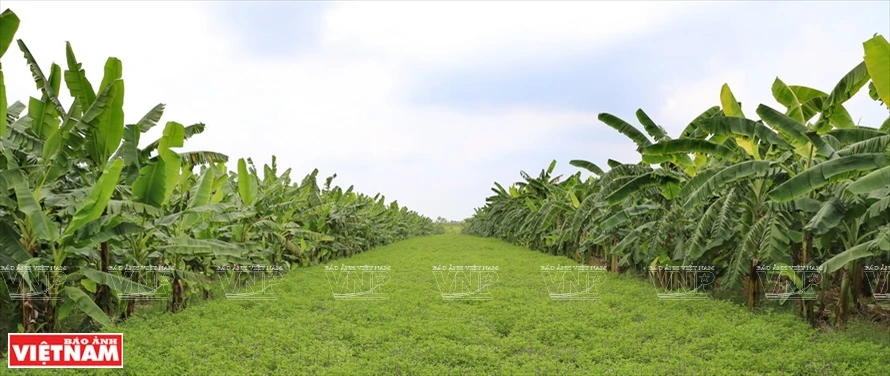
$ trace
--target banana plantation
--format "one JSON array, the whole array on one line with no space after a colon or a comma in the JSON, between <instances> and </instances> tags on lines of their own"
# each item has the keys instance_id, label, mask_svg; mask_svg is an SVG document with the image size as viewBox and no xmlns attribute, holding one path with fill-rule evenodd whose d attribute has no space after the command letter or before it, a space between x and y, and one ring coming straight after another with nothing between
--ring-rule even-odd
<instances>
[{"instance_id":1,"label":"banana plantation","mask_svg":"<svg viewBox=\"0 0 890 376\"><path fill-rule=\"evenodd\" d=\"M128 334L128 374L145 374L166 368L182 375L240 371L265 374L884 374L890 338L871 328L885 329L890 316L887 279L875 280L874 268L890 268L890 43L878 33L860 45L862 60L828 89L785 83L777 77L769 89L778 104L743 107L726 83L712 106L671 134L640 108L634 121L601 112L597 120L632 141L639 155L638 163L607 159L607 166L580 155L569 163L580 170L568 176L554 174L557 160L536 175L520 172L522 180L509 184L494 183L493 195L464 222L433 220L381 195L363 194L335 183L317 170L292 177L273 155L269 164L231 158L218 150L186 150L187 141L202 135L208 126L163 119L165 105L126 110L123 61L110 56L101 71L82 66L71 43L65 43L65 62L41 62L16 35L21 20L9 9L0 14L0 333L88 333L112 330ZM703 290L711 301L695 301L679 308L651 293L652 281L663 284L665 268L708 267L715 279ZM610 288L594 299L553 299L572 294L550 288L539 276L543 266L563 262L585 270L591 265ZM332 260L385 265L386 278L380 278L380 290L336 291L325 269ZM219 278L236 281L239 289L252 282L235 272L248 269L280 282L283 300L224 302ZM436 265L483 265L500 273L463 292L441 288ZM33 79L33 97L7 98L3 69L12 64L27 66ZM887 111L882 124L860 124L850 112L851 97ZM695 280L668 280L666 288L698 288ZM455 302L444 297L486 292L486 298ZM338 296L361 297L371 291L386 298L337 300ZM815 271L819 279L793 272L799 269ZM0 360L14 353L0 347ZM777 303L789 312L772 312Z\"/></svg>"},{"instance_id":2,"label":"banana plantation","mask_svg":"<svg viewBox=\"0 0 890 376\"><path fill-rule=\"evenodd\" d=\"M502 239L554 255L564 255L582 263L601 263L616 272L630 272L645 276L660 266L711 265L717 273L716 289L737 294L751 309L763 303L758 267L770 265L808 267L821 272L817 298L798 302L794 309L811 323L843 324L852 313L889 308L875 301L864 267L890 263L890 116L881 124L857 124L843 104L856 94L868 96L879 106L890 110L890 45L881 34L862 43L863 60L842 77L830 91L786 83L776 77L770 92L783 109L760 104L743 110L727 84L719 91L719 106L708 108L687 124L681 134L671 136L641 109L635 115L642 129L609 113L598 114L599 121L633 141L642 160L637 164L608 159L608 170L581 158L569 163L592 174L584 180L579 172L567 177L552 176L556 160L536 177L522 172L522 180L506 188L495 182L494 193L463 229L466 233Z\"/></svg>"},{"instance_id":3,"label":"banana plantation","mask_svg":"<svg viewBox=\"0 0 890 376\"><path fill-rule=\"evenodd\" d=\"M331 184L335 175L319 183L318 169L299 179L291 179L291 170L279 171L275 159L260 168L247 158L228 165L228 156L212 151L182 151L186 141L205 132L205 124L184 125L171 120L162 123L163 103L147 110L140 118L124 112L125 85L121 60L108 57L99 85L90 81L71 44L67 44L65 65L39 63L22 40L13 41L20 19L8 9L0 15L0 53L4 65L18 62L10 58L18 49L33 76L36 93L24 103L7 99L0 70L0 183L0 265L4 266L0 295L0 325L12 332L47 332L109 324L131 316L141 305L138 299L120 299L121 295L151 292L168 297L167 309L177 313L191 301L213 296L209 281L219 267L257 265L275 266L285 271L352 255L386 243L443 230L429 219L380 195L370 196ZM159 268L154 280L144 280L121 265ZM163 136L149 143L141 142L147 131L163 123ZM74 101L63 104L58 96L65 89ZM64 327L63 322L73 317L83 317Z\"/></svg>"}]
</instances>

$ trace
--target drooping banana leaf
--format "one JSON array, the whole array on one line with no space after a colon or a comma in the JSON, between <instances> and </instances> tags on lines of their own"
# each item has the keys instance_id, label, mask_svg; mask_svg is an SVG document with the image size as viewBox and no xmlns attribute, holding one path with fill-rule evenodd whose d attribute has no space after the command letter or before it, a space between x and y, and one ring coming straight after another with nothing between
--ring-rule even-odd
<instances>
[{"instance_id":1,"label":"drooping banana leaf","mask_svg":"<svg viewBox=\"0 0 890 376\"><path fill-rule=\"evenodd\" d=\"M154 292L153 288L140 284L129 279L112 274L104 272L87 267L81 267L78 271L87 278L99 285L105 285L117 291L127 294L144 294Z\"/></svg>"},{"instance_id":2,"label":"drooping banana leaf","mask_svg":"<svg viewBox=\"0 0 890 376\"><path fill-rule=\"evenodd\" d=\"M844 214L847 212L840 199L835 198L831 198L823 204L819 211L816 213L804 227L805 230L810 231L816 236L820 236L826 233L841 223L844 218Z\"/></svg>"},{"instance_id":3,"label":"drooping banana leaf","mask_svg":"<svg viewBox=\"0 0 890 376\"><path fill-rule=\"evenodd\" d=\"M787 108L786 115L797 122L803 124L808 120L804 115L803 109L801 104L794 92L782 81L777 77L772 86L772 92L775 99L781 104Z\"/></svg>"},{"instance_id":4,"label":"drooping banana leaf","mask_svg":"<svg viewBox=\"0 0 890 376\"><path fill-rule=\"evenodd\" d=\"M670 181L678 182L678 179L672 177L650 173L635 178L607 196L605 200L611 205L613 205L622 201L629 196L643 189L653 186L664 184Z\"/></svg>"},{"instance_id":5,"label":"drooping banana leaf","mask_svg":"<svg viewBox=\"0 0 890 376\"><path fill-rule=\"evenodd\" d=\"M870 153L880 153L885 151L890 145L890 135L883 136L872 138L849 145L838 151L839 156L846 156Z\"/></svg>"},{"instance_id":6,"label":"drooping banana leaf","mask_svg":"<svg viewBox=\"0 0 890 376\"><path fill-rule=\"evenodd\" d=\"M16 195L19 208L25 215L30 228L38 238L48 241L54 241L58 239L59 235L58 223L49 219L31 191L25 184L15 184L14 189Z\"/></svg>"},{"instance_id":7,"label":"drooping banana leaf","mask_svg":"<svg viewBox=\"0 0 890 376\"><path fill-rule=\"evenodd\" d=\"M632 125L613 115L606 113L600 113L597 118L607 125L621 133L629 138L640 147L648 146L651 142L650 140Z\"/></svg>"},{"instance_id":8,"label":"drooping banana leaf","mask_svg":"<svg viewBox=\"0 0 890 376\"><path fill-rule=\"evenodd\" d=\"M734 160L739 156L731 149L723 145L718 144L708 140L701 139L681 138L682 139L666 140L650 145L642 149L643 154L659 156L673 154L689 154L696 153L717 156L725 159Z\"/></svg>"},{"instance_id":9,"label":"drooping banana leaf","mask_svg":"<svg viewBox=\"0 0 890 376\"><path fill-rule=\"evenodd\" d=\"M840 269L849 263L858 259L874 256L872 249L874 244L872 241L868 241L849 248L826 261L818 268L824 273L832 273Z\"/></svg>"},{"instance_id":10,"label":"drooping banana leaf","mask_svg":"<svg viewBox=\"0 0 890 376\"><path fill-rule=\"evenodd\" d=\"M801 196L816 189L824 186L831 182L831 177L844 173L855 171L869 171L886 165L887 159L883 154L872 153L868 154L852 155L831 160L818 164L786 181L775 188L769 193L769 197L776 202L785 202Z\"/></svg>"},{"instance_id":11,"label":"drooping banana leaf","mask_svg":"<svg viewBox=\"0 0 890 376\"><path fill-rule=\"evenodd\" d=\"M887 134L878 130L859 127L860 128L838 129L833 129L826 134L833 136L842 144L852 144L887 135Z\"/></svg>"},{"instance_id":12,"label":"drooping banana leaf","mask_svg":"<svg viewBox=\"0 0 890 376\"><path fill-rule=\"evenodd\" d=\"M599 226L603 231L607 231L614 227L624 223L632 217L638 215L647 213L660 208L658 205L637 205L620 211L605 219Z\"/></svg>"},{"instance_id":13,"label":"drooping banana leaf","mask_svg":"<svg viewBox=\"0 0 890 376\"><path fill-rule=\"evenodd\" d=\"M772 164L772 161L746 161L729 166L721 170L706 180L695 180L695 184L701 184L697 187L694 186L689 188L692 192L684 204L687 208L691 208L703 201L717 194L731 184L741 180L755 176L760 176L767 172Z\"/></svg>"},{"instance_id":14,"label":"drooping banana leaf","mask_svg":"<svg viewBox=\"0 0 890 376\"><path fill-rule=\"evenodd\" d=\"M21 51L22 51L27 62L37 88L43 93L45 100L55 107L55 111L64 118L67 114L58 98L58 93L52 87L53 81L48 80L28 48L20 38L17 42Z\"/></svg>"},{"instance_id":15,"label":"drooping banana leaf","mask_svg":"<svg viewBox=\"0 0 890 376\"><path fill-rule=\"evenodd\" d=\"M108 317L89 296L77 287L68 286L63 288L61 292L64 299L73 301L73 305L78 308L94 320L103 326L111 326L113 323Z\"/></svg>"},{"instance_id":16,"label":"drooping banana leaf","mask_svg":"<svg viewBox=\"0 0 890 376\"><path fill-rule=\"evenodd\" d=\"M884 188L890 187L890 166L886 166L872 172L856 181L848 187L848 191L859 194L864 194Z\"/></svg>"},{"instance_id":17,"label":"drooping banana leaf","mask_svg":"<svg viewBox=\"0 0 890 376\"><path fill-rule=\"evenodd\" d=\"M585 160L572 160L568 163L573 166L585 169L596 175L600 176L604 174L603 170L600 167L593 163ZM500 189L503 190L503 188Z\"/></svg>"},{"instance_id":18,"label":"drooping banana leaf","mask_svg":"<svg viewBox=\"0 0 890 376\"><path fill-rule=\"evenodd\" d=\"M859 91L869 81L869 75L864 61L855 67L842 78L828 96L822 103L822 114L819 120L814 125L814 129L820 133L828 132L833 124L836 128L851 128L856 127L849 114L843 107L843 104Z\"/></svg>"},{"instance_id":19,"label":"drooping banana leaf","mask_svg":"<svg viewBox=\"0 0 890 376\"><path fill-rule=\"evenodd\" d=\"M713 106L705 111L688 124L682 133L680 137L692 137L699 138L697 134L698 132L697 124L702 120L710 118L715 116L721 114L721 110L720 106Z\"/></svg>"},{"instance_id":20,"label":"drooping banana leaf","mask_svg":"<svg viewBox=\"0 0 890 376\"><path fill-rule=\"evenodd\" d=\"M759 122L744 118L734 117L715 117L698 122L698 127L704 131L714 135L741 136L750 139L758 139L773 145L788 149L790 145L786 142L777 134Z\"/></svg>"},{"instance_id":21,"label":"drooping banana leaf","mask_svg":"<svg viewBox=\"0 0 890 376\"><path fill-rule=\"evenodd\" d=\"M124 163L122 159L117 159L106 169L92 188L86 198L80 204L74 216L65 231L65 234L72 234L79 228L85 224L98 218L104 213L106 206L117 186Z\"/></svg>"},{"instance_id":22,"label":"drooping banana leaf","mask_svg":"<svg viewBox=\"0 0 890 376\"><path fill-rule=\"evenodd\" d=\"M642 109L638 109L635 114L638 120L644 127L647 133L657 142L661 141L667 138L669 138L666 131L661 126L656 124Z\"/></svg>"}]
</instances>

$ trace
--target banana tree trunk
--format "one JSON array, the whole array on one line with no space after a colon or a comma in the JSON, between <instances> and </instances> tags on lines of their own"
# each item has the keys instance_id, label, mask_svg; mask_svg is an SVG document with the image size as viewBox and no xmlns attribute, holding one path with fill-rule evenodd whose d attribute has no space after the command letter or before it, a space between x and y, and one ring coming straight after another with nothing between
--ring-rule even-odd
<instances>
[{"instance_id":1,"label":"banana tree trunk","mask_svg":"<svg viewBox=\"0 0 890 376\"><path fill-rule=\"evenodd\" d=\"M22 325L25 332L33 332L35 328L32 324L32 320L36 320L37 313L30 298L30 291L26 290L24 278L19 280L19 292L22 299ZM38 246L35 242L23 238L23 243L27 245L27 252L31 257L35 257L37 252Z\"/></svg>"},{"instance_id":2,"label":"banana tree trunk","mask_svg":"<svg viewBox=\"0 0 890 376\"><path fill-rule=\"evenodd\" d=\"M130 297L127 301L127 305L124 314L124 318L128 318L132 316L135 311L135 303L136 297ZM138 281L136 277L137 274L128 270L123 271L123 276L128 279L134 282L140 283L142 281Z\"/></svg>"},{"instance_id":3,"label":"banana tree trunk","mask_svg":"<svg viewBox=\"0 0 890 376\"><path fill-rule=\"evenodd\" d=\"M31 322L33 312L32 305L30 298L27 294L28 292L25 288L25 284L24 280L19 280L19 292L23 298L22 305L22 325L25 333L34 331Z\"/></svg>"},{"instance_id":4,"label":"banana tree trunk","mask_svg":"<svg viewBox=\"0 0 890 376\"><path fill-rule=\"evenodd\" d=\"M129 299L127 305L126 309L125 318L129 318L130 317L134 314L135 310L135 299Z\"/></svg>"},{"instance_id":5,"label":"banana tree trunk","mask_svg":"<svg viewBox=\"0 0 890 376\"><path fill-rule=\"evenodd\" d=\"M174 277L173 286L173 293L171 307L171 311L174 313L178 312L181 308L183 299L183 282L181 278Z\"/></svg>"},{"instance_id":6,"label":"banana tree trunk","mask_svg":"<svg viewBox=\"0 0 890 376\"><path fill-rule=\"evenodd\" d=\"M759 283L758 278L757 269L758 261L755 259L750 268L749 273L748 280L747 303L747 307L752 310L755 308L757 302L758 284Z\"/></svg>"},{"instance_id":7,"label":"banana tree trunk","mask_svg":"<svg viewBox=\"0 0 890 376\"><path fill-rule=\"evenodd\" d=\"M826 296L825 291L829 288L830 284L830 278L822 278L820 283L819 300L818 317L824 317L824 313L827 305L826 302Z\"/></svg>"},{"instance_id":8,"label":"banana tree trunk","mask_svg":"<svg viewBox=\"0 0 890 376\"><path fill-rule=\"evenodd\" d=\"M106 314L110 316L112 311L111 302L111 294L108 286L100 284L97 288L95 300L97 304ZM102 272L108 273L110 269L110 254L108 244L107 242L102 242L100 250L100 268Z\"/></svg>"},{"instance_id":9,"label":"banana tree trunk","mask_svg":"<svg viewBox=\"0 0 890 376\"><path fill-rule=\"evenodd\" d=\"M800 306L803 312L803 317L814 327L816 326L815 319L813 312L814 302L811 300L802 300ZM802 257L801 264L806 266L809 262L809 257L811 252L812 242L812 237L805 233L804 242L802 249Z\"/></svg>"},{"instance_id":10,"label":"banana tree trunk","mask_svg":"<svg viewBox=\"0 0 890 376\"><path fill-rule=\"evenodd\" d=\"M56 306L58 302L54 299L50 299L46 301L46 316L47 328L52 329L56 328L57 322L57 311ZM57 287L55 283L49 283L48 289L47 289L50 297L54 297L58 296ZM55 270L53 271L54 275L53 277L55 281L55 279L61 271Z\"/></svg>"},{"instance_id":11,"label":"banana tree trunk","mask_svg":"<svg viewBox=\"0 0 890 376\"><path fill-rule=\"evenodd\" d=\"M858 309L859 297L862 291L862 284L864 272L862 267L859 262L853 260L851 267L851 292L850 296L851 302L851 308Z\"/></svg>"},{"instance_id":12,"label":"banana tree trunk","mask_svg":"<svg viewBox=\"0 0 890 376\"><path fill-rule=\"evenodd\" d=\"M847 319L849 312L850 298L849 300L850 288L850 277L847 269L842 269L842 278L840 295L837 306L835 326L840 327L844 325Z\"/></svg>"}]
</instances>

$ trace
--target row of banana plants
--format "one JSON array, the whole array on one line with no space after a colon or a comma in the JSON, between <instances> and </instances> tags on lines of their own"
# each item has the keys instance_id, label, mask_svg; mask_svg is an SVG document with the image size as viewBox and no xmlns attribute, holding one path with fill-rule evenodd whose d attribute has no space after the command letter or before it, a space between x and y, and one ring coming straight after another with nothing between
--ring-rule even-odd
<instances>
[{"instance_id":1,"label":"row of banana plants","mask_svg":"<svg viewBox=\"0 0 890 376\"><path fill-rule=\"evenodd\" d=\"M107 325L134 314L138 299L121 299L122 294L167 294L171 311L180 311L190 299L209 296L211 277L221 266L272 265L284 270L326 262L398 240L443 231L428 218L379 196L370 196L332 185L335 174L319 186L317 169L298 182L291 179L291 170L279 171L275 158L260 171L250 159L238 159L236 170L227 170L227 156L213 151L182 151L185 141L204 132L205 124L184 125L168 120L160 138L151 143L141 142L144 134L159 124L165 107L159 103L134 123L125 123L123 65L118 58L108 57L101 82L95 89L69 43L66 47L66 70L53 63L45 72L22 40L15 41L30 69L40 97L29 98L27 106L19 102L8 104L0 69L0 268L4 269L0 295L1 326L25 332L57 331L75 309L85 313L80 323ZM0 15L0 58L10 49L20 20L8 9ZM170 271L150 282L120 266L149 267ZM63 82L73 100L65 107L59 97ZM40 278L40 270L48 270L49 278ZM168 291L156 291L159 285L169 286Z\"/></svg>"},{"instance_id":2,"label":"row of banana plants","mask_svg":"<svg viewBox=\"0 0 890 376\"><path fill-rule=\"evenodd\" d=\"M754 308L760 299L757 267L761 265L809 266L823 273L819 298L798 305L798 312L813 323L833 320L839 325L871 295L862 265L890 265L890 117L874 128L855 123L843 104L861 90L883 108L890 108L890 45L883 36L877 35L863 43L864 59L827 92L804 86L787 85L777 77L772 86L772 95L784 108L779 110L762 104L753 109L759 119L749 118L726 84L720 89L720 105L708 109L691 121L675 139L640 109L635 113L642 130L611 114L599 113L598 120L634 141L641 156L641 163L623 163L609 158L607 171L586 160L573 160L569 163L593 174L585 180L577 173L566 178L551 176L556 160L536 178L522 172L523 180L505 188L497 182L484 207L478 209L465 228L466 233L500 238L553 254L565 255L583 263L599 258L613 270L647 272L657 266L704 265L716 268L720 290L744 291L748 305Z\"/></svg>"}]
</instances>

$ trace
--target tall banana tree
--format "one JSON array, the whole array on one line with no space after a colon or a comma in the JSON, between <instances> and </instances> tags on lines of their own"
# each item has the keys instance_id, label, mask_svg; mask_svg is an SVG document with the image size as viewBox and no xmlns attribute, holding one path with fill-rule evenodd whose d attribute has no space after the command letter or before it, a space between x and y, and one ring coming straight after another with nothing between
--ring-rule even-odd
<instances>
[{"instance_id":1,"label":"tall banana tree","mask_svg":"<svg viewBox=\"0 0 890 376\"><path fill-rule=\"evenodd\" d=\"M840 324L865 290L859 261L875 262L887 256L887 231L889 199L890 117L877 128L855 124L844 104L867 85L869 96L887 109L890 74L890 46L881 35L864 42L865 60L843 76L831 91L825 92L810 87L789 85L777 78L770 89L782 111L761 104L754 109L758 119L749 118L727 84L719 92L720 106L711 107L687 125L675 139L640 109L635 113L642 129L606 112L598 120L632 140L641 156L640 164L625 164L609 159L609 171L581 159L570 163L595 175L574 187L574 210L564 199L561 212L571 213L570 223L544 220L556 206L544 200L561 194L541 194L521 182L507 190L497 184L485 207L478 209L464 231L485 236L495 236L548 252L557 249L591 250L609 257L614 272L622 267L643 270L648 266L689 264L717 266L721 288L734 289L743 285L748 305L753 308L759 299L757 266L772 264L820 266L825 273L839 273L841 296L834 314ZM824 293L817 313L811 301L800 304L800 312L812 321L827 316ZM557 243L541 243L536 236L546 234ZM824 278L823 291L832 287L832 280ZM538 205L550 204L544 216ZM518 228L514 223L529 224Z\"/></svg>"},{"instance_id":2,"label":"tall banana tree","mask_svg":"<svg viewBox=\"0 0 890 376\"><path fill-rule=\"evenodd\" d=\"M226 155L210 151L184 151L185 141L206 131L203 122L188 126L167 120L161 138L142 146L142 135L160 123L165 105L156 105L134 123L125 123L123 62L113 57L106 61L101 82L94 87L70 44L66 44L65 69L53 63L45 72L22 40L16 43L31 72L38 95L25 103L8 104L0 65L0 266L22 271L2 275L5 291L23 299L0 306L0 311L18 322L19 331L50 331L80 326L63 322L77 308L100 326L135 313L137 301L128 297L155 294L171 297L170 310L179 311L194 296L210 297L208 284L216 266L247 264L306 265L348 255L403 238L431 233L437 230L430 219L397 204L330 186L330 179L322 191L316 183L317 169L299 184L291 182L288 171L279 176L274 156L272 166L264 166L264 176L261 180L249 160L241 160L236 173L228 173ZM8 10L0 14L0 56L6 64L19 20ZM160 266L172 272L146 279L144 275L112 267L122 265L141 267ZM57 95L66 88L73 100L65 107ZM54 266L48 279L29 270ZM169 291L160 287L170 283Z\"/></svg>"}]
</instances>

